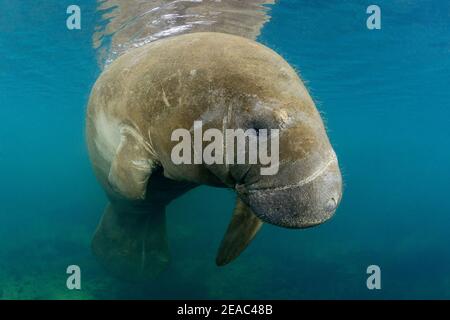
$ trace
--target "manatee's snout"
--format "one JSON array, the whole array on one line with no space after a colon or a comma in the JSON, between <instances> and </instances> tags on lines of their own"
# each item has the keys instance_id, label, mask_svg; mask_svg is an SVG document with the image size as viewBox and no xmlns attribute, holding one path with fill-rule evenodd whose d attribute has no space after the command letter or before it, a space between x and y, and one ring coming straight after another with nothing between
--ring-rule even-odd
<instances>
[{"instance_id":1,"label":"manatee's snout","mask_svg":"<svg viewBox=\"0 0 450 320\"><path fill-rule=\"evenodd\" d=\"M312 174L292 185L281 186L273 188L253 189L247 190L247 195L246 197L248 204L259 218L266 222L276 225L289 228L305 228L314 226L323 223L333 216L340 202L342 195L342 180L337 161L333 159L319 168Z\"/></svg>"}]
</instances>

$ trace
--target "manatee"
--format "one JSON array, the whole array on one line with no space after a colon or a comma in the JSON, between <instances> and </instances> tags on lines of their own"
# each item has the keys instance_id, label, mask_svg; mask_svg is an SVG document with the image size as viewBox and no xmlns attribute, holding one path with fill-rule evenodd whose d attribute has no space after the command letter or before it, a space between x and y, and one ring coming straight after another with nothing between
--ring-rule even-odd
<instances>
[{"instance_id":1,"label":"manatee","mask_svg":"<svg viewBox=\"0 0 450 320\"><path fill-rule=\"evenodd\" d=\"M86 132L89 154L96 176L106 192L109 201L92 241L93 252L107 269L118 276L134 279L151 278L163 271L171 259L167 240L165 208L174 199L200 185L205 185L233 189L236 193L236 205L216 258L217 265L226 265L237 257L250 243L264 222L287 228L307 228L323 223L333 216L342 196L342 181L337 158L328 138L321 117L301 79L290 65L274 51L259 43L239 36L210 32L200 32L166 38L129 51L116 60L100 75L91 92L86 118ZM174 164L170 154L177 142L170 139L175 129L182 128L191 131L195 120L202 120L206 128L261 129L279 129L279 168L275 175L261 175L262 164Z\"/></svg>"}]
</instances>

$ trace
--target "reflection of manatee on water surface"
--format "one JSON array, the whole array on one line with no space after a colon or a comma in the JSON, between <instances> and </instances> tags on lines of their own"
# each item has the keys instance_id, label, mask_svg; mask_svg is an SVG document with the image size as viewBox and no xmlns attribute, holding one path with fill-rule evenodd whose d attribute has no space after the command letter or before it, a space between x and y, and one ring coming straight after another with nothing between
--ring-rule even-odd
<instances>
[{"instance_id":1,"label":"reflection of manatee on water surface","mask_svg":"<svg viewBox=\"0 0 450 320\"><path fill-rule=\"evenodd\" d=\"M122 54L133 48L164 38L187 33L200 32L218 32L242 36L254 40L259 35L263 24L269 20L267 4L274 4L273 0L226 0L220 1L212 0L105 0L99 2L98 10L106 23L98 27L93 38L94 46L99 52L99 59L101 64L110 62Z\"/></svg>"},{"instance_id":2,"label":"reflection of manatee on water surface","mask_svg":"<svg viewBox=\"0 0 450 320\"><path fill-rule=\"evenodd\" d=\"M104 266L118 276L133 278L152 277L164 269L170 259L167 241L165 208L172 200L201 184L233 189L237 195L237 203L230 223L220 246L216 261L217 265L225 265L237 257L247 246L264 222L288 228L306 228L322 223L332 216L341 198L341 177L336 156L329 142L320 115L300 78L284 59L270 49L252 40L239 36L214 32L195 32L161 39L128 51L120 56L105 69L92 89L87 115L87 139L90 156L95 172L110 200L93 239L93 250ZM260 164L187 164L175 165L171 159L171 152L177 142L171 141L172 131L181 128L190 130L196 120L202 120L206 127L224 129L279 129L279 171L274 175L260 175Z\"/></svg>"}]
</instances>

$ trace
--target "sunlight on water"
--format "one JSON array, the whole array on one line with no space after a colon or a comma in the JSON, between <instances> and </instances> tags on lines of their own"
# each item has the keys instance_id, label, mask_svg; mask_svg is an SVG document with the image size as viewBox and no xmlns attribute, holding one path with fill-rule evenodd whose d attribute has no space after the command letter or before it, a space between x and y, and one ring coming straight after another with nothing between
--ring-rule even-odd
<instances>
[{"instance_id":1,"label":"sunlight on water","mask_svg":"<svg viewBox=\"0 0 450 320\"><path fill-rule=\"evenodd\" d=\"M210 31L234 34L254 39L259 35L261 27L268 20L267 9L263 4L272 4L273 0L250 0L246 1L234 0L223 1L211 0L160 0L154 1L132 0L106 0L99 3L98 9L102 16L102 21L93 37L94 45L100 52L100 64L104 60L106 65L131 48L138 47L162 38L192 32Z\"/></svg>"}]
</instances>

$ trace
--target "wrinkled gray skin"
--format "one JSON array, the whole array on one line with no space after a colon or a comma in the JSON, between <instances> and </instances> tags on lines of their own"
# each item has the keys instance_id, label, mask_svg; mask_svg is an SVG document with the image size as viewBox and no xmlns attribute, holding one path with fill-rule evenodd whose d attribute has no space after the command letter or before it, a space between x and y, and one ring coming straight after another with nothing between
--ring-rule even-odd
<instances>
[{"instance_id":1,"label":"wrinkled gray skin","mask_svg":"<svg viewBox=\"0 0 450 320\"><path fill-rule=\"evenodd\" d=\"M337 159L328 139L322 120L307 90L294 70L275 52L258 43L241 37L217 33L193 33L157 41L123 55L107 68L98 79L91 93L87 116L87 137L90 155L95 171L111 202L100 224L93 242L94 251L106 267L118 274L131 273L157 273L163 269L169 255L165 239L165 205L183 193L200 184L235 189L238 199L234 214L218 254L217 263L222 266L237 257L253 238L261 225L261 221L288 228L302 228L314 226L328 220L334 213L341 199L342 183ZM280 165L277 175L260 175L260 165L175 165L171 160L171 150L179 142L171 141L171 133L180 127L191 131L195 120L203 120L203 131L209 128L280 129Z\"/></svg>"}]
</instances>

